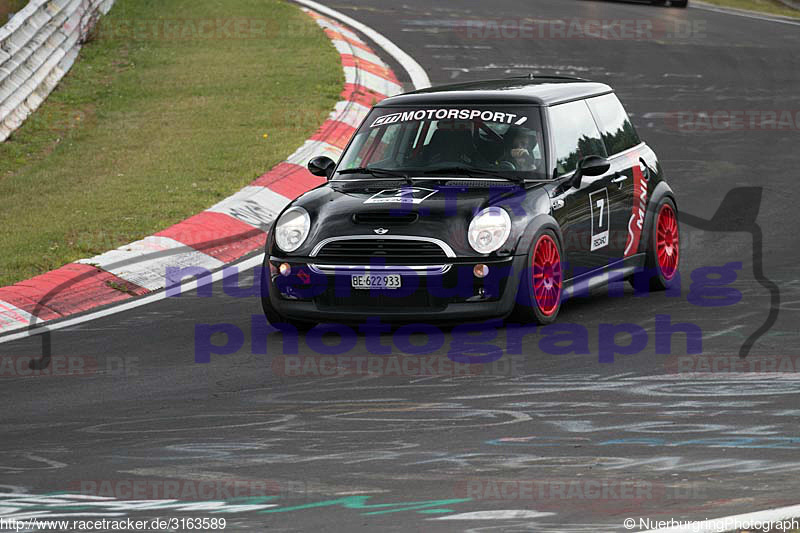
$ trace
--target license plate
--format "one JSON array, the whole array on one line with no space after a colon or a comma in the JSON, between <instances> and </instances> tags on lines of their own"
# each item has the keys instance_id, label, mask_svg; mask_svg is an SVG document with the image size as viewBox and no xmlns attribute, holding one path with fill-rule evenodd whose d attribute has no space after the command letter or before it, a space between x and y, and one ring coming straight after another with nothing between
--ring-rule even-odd
<instances>
[{"instance_id":1,"label":"license plate","mask_svg":"<svg viewBox=\"0 0 800 533\"><path fill-rule=\"evenodd\" d=\"M351 275L351 284L354 289L397 289L401 287L401 276L397 274L392 274L388 275L384 274L366 274L362 275Z\"/></svg>"}]
</instances>

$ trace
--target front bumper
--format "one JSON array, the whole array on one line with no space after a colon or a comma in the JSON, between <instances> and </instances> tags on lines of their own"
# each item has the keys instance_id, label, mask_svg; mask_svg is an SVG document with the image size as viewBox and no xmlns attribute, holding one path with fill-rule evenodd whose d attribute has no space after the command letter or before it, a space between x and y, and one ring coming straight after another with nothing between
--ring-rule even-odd
<instances>
[{"instance_id":1,"label":"front bumper","mask_svg":"<svg viewBox=\"0 0 800 533\"><path fill-rule=\"evenodd\" d=\"M444 265L428 268L418 266L373 264L369 266L335 265L321 265L307 261L272 256L265 259L265 280L268 286L263 295L269 298L272 306L280 315L292 319L322 322L347 321L359 321L377 317L395 321L449 321L461 319L473 320L504 317L511 313L515 303L521 273L526 265L527 256L513 256L498 258L453 259ZM351 287L351 276L361 274L400 274L403 283L399 289L355 289ZM489 266L488 276L477 278L472 271L477 263ZM282 274L280 268L282 264L289 265Z\"/></svg>"}]
</instances>

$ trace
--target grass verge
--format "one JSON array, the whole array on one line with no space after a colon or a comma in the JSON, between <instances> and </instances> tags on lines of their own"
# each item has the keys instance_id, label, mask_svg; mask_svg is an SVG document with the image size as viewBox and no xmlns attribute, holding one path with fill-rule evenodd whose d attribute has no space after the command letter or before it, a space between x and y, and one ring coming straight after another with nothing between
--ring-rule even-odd
<instances>
[{"instance_id":1,"label":"grass verge","mask_svg":"<svg viewBox=\"0 0 800 533\"><path fill-rule=\"evenodd\" d=\"M202 210L244 186L289 155L323 122L339 97L343 80L338 54L320 28L297 7L279 0L118 0L110 13L103 19L94 41L84 47L76 64L47 102L0 148L0 286L11 284L82 258L89 257L152 234Z\"/></svg>"},{"instance_id":2,"label":"grass verge","mask_svg":"<svg viewBox=\"0 0 800 533\"><path fill-rule=\"evenodd\" d=\"M0 26L6 23L9 19L11 14L19 11L27 4L29 0L0 0Z\"/></svg>"},{"instance_id":3,"label":"grass verge","mask_svg":"<svg viewBox=\"0 0 800 533\"><path fill-rule=\"evenodd\" d=\"M762 12L775 15L779 15L800 18L800 11L791 8L775 0L703 0L704 2L721 6Z\"/></svg>"}]
</instances>

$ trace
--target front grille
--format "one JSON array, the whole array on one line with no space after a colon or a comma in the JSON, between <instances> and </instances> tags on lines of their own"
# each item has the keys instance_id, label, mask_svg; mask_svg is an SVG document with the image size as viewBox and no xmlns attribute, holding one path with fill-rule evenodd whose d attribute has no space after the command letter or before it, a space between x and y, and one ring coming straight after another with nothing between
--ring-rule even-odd
<instances>
[{"instance_id":1,"label":"front grille","mask_svg":"<svg viewBox=\"0 0 800 533\"><path fill-rule=\"evenodd\" d=\"M349 264L367 265L380 264L395 265L434 264L443 262L448 256L445 252L437 243L419 240L367 238L369 239L344 239L328 242L316 254L316 260L345 261Z\"/></svg>"},{"instance_id":2,"label":"front grille","mask_svg":"<svg viewBox=\"0 0 800 533\"><path fill-rule=\"evenodd\" d=\"M353 215L353 222L357 224L374 226L375 227L385 227L409 225L417 221L419 217L418 213L387 212L361 212Z\"/></svg>"}]
</instances>

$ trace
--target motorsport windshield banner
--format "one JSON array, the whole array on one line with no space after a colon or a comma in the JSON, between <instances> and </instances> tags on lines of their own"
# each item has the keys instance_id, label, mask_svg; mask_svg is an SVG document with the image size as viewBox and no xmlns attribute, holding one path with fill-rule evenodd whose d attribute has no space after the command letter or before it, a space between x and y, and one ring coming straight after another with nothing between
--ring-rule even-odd
<instances>
[{"instance_id":1,"label":"motorsport windshield banner","mask_svg":"<svg viewBox=\"0 0 800 533\"><path fill-rule=\"evenodd\" d=\"M370 127L376 127L396 123L427 120L474 120L479 119L485 122L491 122L509 124L520 126L529 120L527 116L511 113L485 109L473 109L437 108L431 109L410 110L383 115L375 119Z\"/></svg>"}]
</instances>

